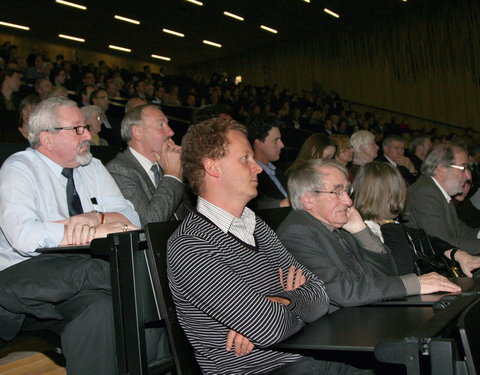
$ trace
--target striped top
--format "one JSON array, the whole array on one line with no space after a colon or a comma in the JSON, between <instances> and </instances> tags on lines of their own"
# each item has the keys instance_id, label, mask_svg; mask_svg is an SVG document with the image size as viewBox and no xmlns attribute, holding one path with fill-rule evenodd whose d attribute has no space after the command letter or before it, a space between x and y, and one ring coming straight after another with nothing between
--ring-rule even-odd
<instances>
[{"instance_id":1,"label":"striped top","mask_svg":"<svg viewBox=\"0 0 480 375\"><path fill-rule=\"evenodd\" d=\"M261 374L301 358L300 355L273 351L265 348L294 334L307 322L314 321L327 312L329 301L322 281L295 260L280 242L272 230L257 217L254 235L256 246L250 246L229 233L225 233L204 216L198 213L191 213L172 236L168 244L168 276L180 323L194 349L197 360L204 374ZM252 352L239 358L232 351L226 352L227 335L231 328L249 339L256 346ZM300 288L287 292L282 290L279 279L279 268L283 269L285 284L288 268L292 265L303 270L307 282ZM267 295L288 298L291 302L288 306L268 300Z\"/></svg>"}]
</instances>

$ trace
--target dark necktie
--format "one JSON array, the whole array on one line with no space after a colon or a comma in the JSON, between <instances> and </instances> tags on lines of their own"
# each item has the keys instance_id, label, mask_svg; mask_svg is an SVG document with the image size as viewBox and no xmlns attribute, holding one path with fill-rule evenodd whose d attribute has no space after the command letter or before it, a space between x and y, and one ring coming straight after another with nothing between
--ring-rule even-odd
<instances>
[{"instance_id":1,"label":"dark necktie","mask_svg":"<svg viewBox=\"0 0 480 375\"><path fill-rule=\"evenodd\" d=\"M153 164L151 167L151 172L152 170L154 174L155 186L156 187L158 187L159 184L162 176L159 166L157 164Z\"/></svg>"},{"instance_id":2,"label":"dark necktie","mask_svg":"<svg viewBox=\"0 0 480 375\"><path fill-rule=\"evenodd\" d=\"M335 228L334 230L333 228L333 233L338 241L339 241L344 252L350 260L351 260L355 267L358 271L363 272L363 271L355 256L346 240L342 237L339 230Z\"/></svg>"},{"instance_id":3,"label":"dark necktie","mask_svg":"<svg viewBox=\"0 0 480 375\"><path fill-rule=\"evenodd\" d=\"M83 213L83 210L80 199L76 190L73 178L73 168L64 168L62 171L62 175L67 178L66 192L69 215L72 216L78 215Z\"/></svg>"}]
</instances>

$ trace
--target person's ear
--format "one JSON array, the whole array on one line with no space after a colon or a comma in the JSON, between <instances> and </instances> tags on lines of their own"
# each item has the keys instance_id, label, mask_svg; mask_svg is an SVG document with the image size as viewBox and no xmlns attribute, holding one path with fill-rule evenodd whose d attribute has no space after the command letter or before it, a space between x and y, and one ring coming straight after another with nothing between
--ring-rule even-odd
<instances>
[{"instance_id":1,"label":"person's ear","mask_svg":"<svg viewBox=\"0 0 480 375\"><path fill-rule=\"evenodd\" d=\"M204 168L207 174L213 177L217 178L221 175L220 174L218 163L216 160L212 159L206 159L204 162Z\"/></svg>"},{"instance_id":2,"label":"person's ear","mask_svg":"<svg viewBox=\"0 0 480 375\"><path fill-rule=\"evenodd\" d=\"M306 193L300 197L300 199L304 208L306 211L310 211L313 207L313 200L314 198L310 192L308 192Z\"/></svg>"}]
</instances>

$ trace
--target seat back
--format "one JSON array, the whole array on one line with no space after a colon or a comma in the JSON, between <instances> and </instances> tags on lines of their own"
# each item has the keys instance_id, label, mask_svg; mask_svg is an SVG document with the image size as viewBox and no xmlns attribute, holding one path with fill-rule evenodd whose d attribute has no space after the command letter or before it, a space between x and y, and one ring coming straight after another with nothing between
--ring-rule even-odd
<instances>
[{"instance_id":1,"label":"seat back","mask_svg":"<svg viewBox=\"0 0 480 375\"><path fill-rule=\"evenodd\" d=\"M291 211L291 207L281 207L283 208L261 209L255 211L255 214L261 218L272 230L276 231L280 225L286 217Z\"/></svg>"},{"instance_id":2,"label":"seat back","mask_svg":"<svg viewBox=\"0 0 480 375\"><path fill-rule=\"evenodd\" d=\"M461 315L458 320L458 327L465 354L465 359L469 375L475 375L480 374L480 325L478 320L480 315L480 299L471 304Z\"/></svg>"},{"instance_id":3,"label":"seat back","mask_svg":"<svg viewBox=\"0 0 480 375\"><path fill-rule=\"evenodd\" d=\"M200 374L200 369L195 359L193 350L177 318L175 307L168 282L167 269L167 242L169 238L174 232L181 222L168 222L147 224L145 230L148 246L146 250L147 264L151 278L155 301L157 305L160 315L165 321L172 353L174 360L176 370L178 375L189 375Z\"/></svg>"}]
</instances>

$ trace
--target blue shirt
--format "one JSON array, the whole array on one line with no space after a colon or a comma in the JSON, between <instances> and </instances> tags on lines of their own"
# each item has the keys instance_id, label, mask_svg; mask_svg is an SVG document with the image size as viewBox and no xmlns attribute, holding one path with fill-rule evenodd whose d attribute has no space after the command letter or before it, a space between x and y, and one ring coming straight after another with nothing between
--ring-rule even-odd
<instances>
[{"instance_id":1,"label":"blue shirt","mask_svg":"<svg viewBox=\"0 0 480 375\"><path fill-rule=\"evenodd\" d=\"M269 177L275 184L279 190L284 196L286 199L288 195L288 193L287 192L278 179L275 174L275 170L276 168L270 161L267 166L257 160L256 162L258 163Z\"/></svg>"},{"instance_id":2,"label":"blue shirt","mask_svg":"<svg viewBox=\"0 0 480 375\"><path fill-rule=\"evenodd\" d=\"M63 168L36 150L29 148L24 151L16 153L5 161L0 171L0 270L39 254L35 250L44 247L54 247L59 245L64 235L64 224L55 222L69 218L68 207L66 197L66 186L67 180L61 173ZM136 226L140 226L139 218L131 203L124 198L113 179L98 159L93 159L88 165L78 167L74 169L74 178L75 186L80 198L84 212L90 212L95 210L103 212L116 212L122 214Z\"/></svg>"}]
</instances>

